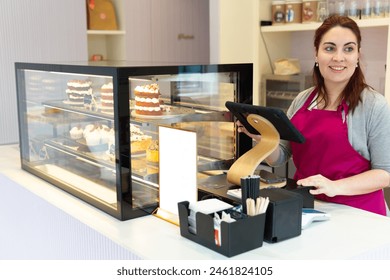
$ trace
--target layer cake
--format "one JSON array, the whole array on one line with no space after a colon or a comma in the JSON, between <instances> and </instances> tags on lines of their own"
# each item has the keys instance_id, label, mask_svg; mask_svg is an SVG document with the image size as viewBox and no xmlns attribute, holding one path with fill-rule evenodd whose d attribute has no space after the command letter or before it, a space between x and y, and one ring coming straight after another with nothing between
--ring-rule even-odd
<instances>
[{"instance_id":1,"label":"layer cake","mask_svg":"<svg viewBox=\"0 0 390 280\"><path fill-rule=\"evenodd\" d=\"M159 88L157 84L148 84L150 85L138 86L134 89L135 98L135 110L136 114L143 115L159 116L163 113L160 106L160 93Z\"/></svg>"}]
</instances>

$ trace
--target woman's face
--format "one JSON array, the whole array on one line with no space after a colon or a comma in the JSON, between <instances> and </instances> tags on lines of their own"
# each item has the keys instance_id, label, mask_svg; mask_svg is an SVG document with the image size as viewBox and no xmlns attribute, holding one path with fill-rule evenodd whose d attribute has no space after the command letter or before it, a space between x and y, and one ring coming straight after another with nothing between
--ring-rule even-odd
<instances>
[{"instance_id":1,"label":"woman's face","mask_svg":"<svg viewBox=\"0 0 390 280\"><path fill-rule=\"evenodd\" d=\"M356 69L359 57L359 50L356 36L350 29L338 26L334 27L324 34L317 51L317 60L319 69L327 87L331 86L333 84L346 85Z\"/></svg>"}]
</instances>

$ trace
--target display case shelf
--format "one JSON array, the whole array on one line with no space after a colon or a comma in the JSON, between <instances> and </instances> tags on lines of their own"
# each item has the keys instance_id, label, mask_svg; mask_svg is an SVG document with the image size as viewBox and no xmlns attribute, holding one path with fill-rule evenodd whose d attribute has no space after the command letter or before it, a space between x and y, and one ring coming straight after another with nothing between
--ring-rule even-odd
<instances>
[{"instance_id":1,"label":"display case shelf","mask_svg":"<svg viewBox=\"0 0 390 280\"><path fill-rule=\"evenodd\" d=\"M74 106L70 105L68 105L62 100L60 101L43 102L43 106L56 110L62 111L64 112L77 113L77 116L79 116L79 121L83 118L95 118L108 121L112 121L112 115L108 114L100 113L96 110L95 109L91 111L90 110L86 110L81 107Z\"/></svg>"}]
</instances>

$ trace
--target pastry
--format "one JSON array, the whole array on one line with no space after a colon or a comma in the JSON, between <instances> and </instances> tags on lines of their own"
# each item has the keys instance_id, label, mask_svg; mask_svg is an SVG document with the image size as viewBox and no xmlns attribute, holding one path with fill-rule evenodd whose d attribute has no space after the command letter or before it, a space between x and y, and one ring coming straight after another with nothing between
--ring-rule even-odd
<instances>
[{"instance_id":1,"label":"pastry","mask_svg":"<svg viewBox=\"0 0 390 280\"><path fill-rule=\"evenodd\" d=\"M135 99L135 112L140 115L150 115L155 116L162 115L162 111L160 105L160 95L159 88L157 84L151 84L143 86L137 86L134 91Z\"/></svg>"},{"instance_id":2,"label":"pastry","mask_svg":"<svg viewBox=\"0 0 390 280\"><path fill-rule=\"evenodd\" d=\"M113 97L113 84L114 83L110 82L106 84L104 84L101 88L101 113L108 114L113 114L114 109L113 106L114 102Z\"/></svg>"},{"instance_id":3,"label":"pastry","mask_svg":"<svg viewBox=\"0 0 390 280\"><path fill-rule=\"evenodd\" d=\"M67 87L66 92L68 100L67 100L69 104L76 106L84 106L84 97L87 96L91 96L91 101L92 99L92 90L91 85L92 85L91 81L85 80L69 80L67 83Z\"/></svg>"},{"instance_id":4,"label":"pastry","mask_svg":"<svg viewBox=\"0 0 390 280\"><path fill-rule=\"evenodd\" d=\"M130 124L130 139L131 145L130 150L132 154L141 152L145 152L151 143L151 136L145 135L138 126L134 125L135 124Z\"/></svg>"},{"instance_id":5,"label":"pastry","mask_svg":"<svg viewBox=\"0 0 390 280\"><path fill-rule=\"evenodd\" d=\"M110 130L108 126L100 124L90 124L85 127L83 134L86 141L86 144L90 147L106 144L108 143L109 133Z\"/></svg>"},{"instance_id":6,"label":"pastry","mask_svg":"<svg viewBox=\"0 0 390 280\"><path fill-rule=\"evenodd\" d=\"M134 125L135 124L130 124L130 150L131 154L144 153L150 145L151 143L151 136L145 135L138 126ZM115 159L115 151L116 147L115 138L115 133L114 129L111 129L108 133L108 142L107 153L111 161Z\"/></svg>"},{"instance_id":7,"label":"pastry","mask_svg":"<svg viewBox=\"0 0 390 280\"><path fill-rule=\"evenodd\" d=\"M84 131L81 126L76 126L72 128L69 133L70 133L70 137L75 140L83 138L83 133Z\"/></svg>"},{"instance_id":8,"label":"pastry","mask_svg":"<svg viewBox=\"0 0 390 280\"><path fill-rule=\"evenodd\" d=\"M149 146L146 151L146 158L148 162L153 163L158 163L159 161L159 147L158 140L154 140Z\"/></svg>"}]
</instances>

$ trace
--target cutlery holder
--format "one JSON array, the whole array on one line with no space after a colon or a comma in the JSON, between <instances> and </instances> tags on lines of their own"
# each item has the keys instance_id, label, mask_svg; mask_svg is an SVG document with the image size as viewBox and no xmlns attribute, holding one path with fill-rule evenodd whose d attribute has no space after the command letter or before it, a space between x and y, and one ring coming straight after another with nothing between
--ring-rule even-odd
<instances>
[{"instance_id":1,"label":"cutlery holder","mask_svg":"<svg viewBox=\"0 0 390 280\"><path fill-rule=\"evenodd\" d=\"M180 230L181 236L191 240L219 253L228 257L231 257L262 246L263 242L265 219L265 214L266 213L254 216L246 216L231 223L221 222L220 228L221 234L221 245L219 246L215 244L215 239L213 217L211 214L209 215L198 212L196 214L196 234L190 233L188 218L190 213L188 201L178 203Z\"/></svg>"},{"instance_id":2,"label":"cutlery holder","mask_svg":"<svg viewBox=\"0 0 390 280\"><path fill-rule=\"evenodd\" d=\"M301 235L302 213L303 200L302 195L297 193L283 189L277 188L273 188L271 189L262 189L260 192L260 196L265 197L269 197L270 202L266 212L266 218L264 234L264 241L270 243L274 243Z\"/></svg>"}]
</instances>

